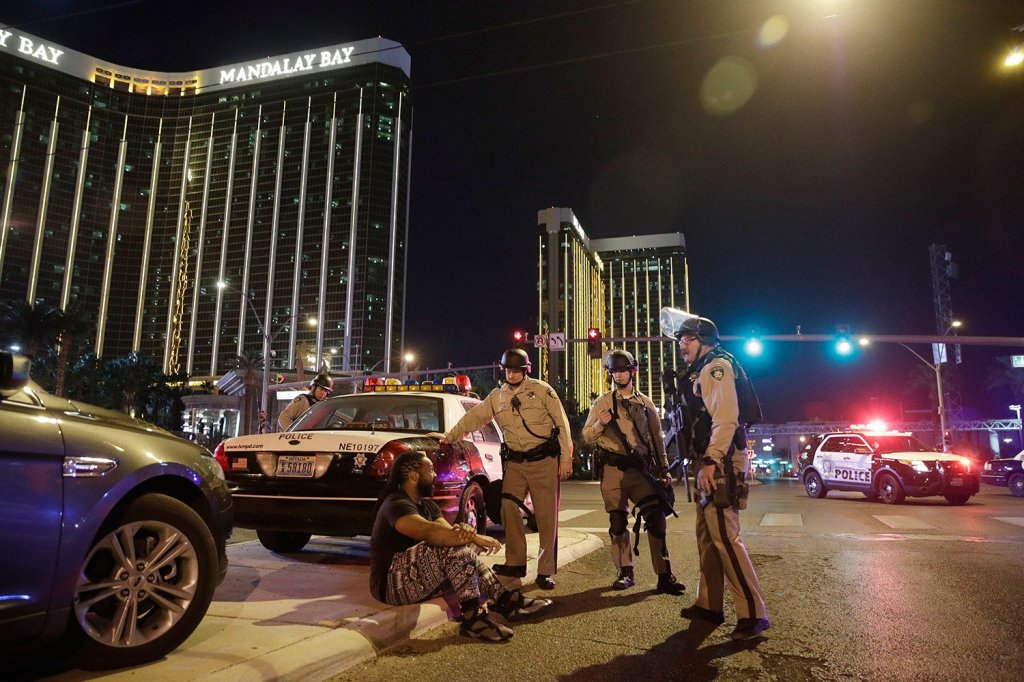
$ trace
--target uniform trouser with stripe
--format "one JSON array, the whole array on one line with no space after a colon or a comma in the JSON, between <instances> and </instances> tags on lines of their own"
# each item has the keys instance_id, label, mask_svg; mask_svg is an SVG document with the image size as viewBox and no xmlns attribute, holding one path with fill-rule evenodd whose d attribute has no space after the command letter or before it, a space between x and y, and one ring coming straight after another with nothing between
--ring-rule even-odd
<instances>
[{"instance_id":1,"label":"uniform trouser with stripe","mask_svg":"<svg viewBox=\"0 0 1024 682\"><path fill-rule=\"evenodd\" d=\"M631 548L631 534L628 528L629 502L636 504L643 500L640 512L647 524L647 533L653 570L658 574L668 573L668 554L664 531L666 525L664 512L660 507L660 502L650 483L638 469L630 468L623 471L614 466L604 465L600 489L608 515L620 514L618 525L613 518L610 525L611 551L614 564L617 569L634 564Z\"/></svg>"},{"instance_id":2,"label":"uniform trouser with stripe","mask_svg":"<svg viewBox=\"0 0 1024 682\"><path fill-rule=\"evenodd\" d=\"M503 496L501 510L502 521L505 531L505 564L509 566L525 566L527 561L525 529L522 520L522 512L516 501L504 496L510 496L521 502L530 494L539 533L540 550L537 559L537 574L552 575L557 572L557 538L559 499L558 458L547 457L541 460L530 462L508 462L505 469L502 487Z\"/></svg>"},{"instance_id":3,"label":"uniform trouser with stripe","mask_svg":"<svg viewBox=\"0 0 1024 682\"><path fill-rule=\"evenodd\" d=\"M434 546L421 542L394 556L386 578L386 603L393 605L414 604L446 594L453 594L460 604L479 599L481 594L495 601L504 589L487 564L480 560L476 547L470 544L458 546Z\"/></svg>"},{"instance_id":4,"label":"uniform trouser with stripe","mask_svg":"<svg viewBox=\"0 0 1024 682\"><path fill-rule=\"evenodd\" d=\"M735 507L719 508L710 503L703 509L697 504L696 523L696 535L700 565L700 574L696 605L714 611L723 611L724 585L728 585L738 618L766 618L766 609L756 573L740 536L739 510Z\"/></svg>"}]
</instances>

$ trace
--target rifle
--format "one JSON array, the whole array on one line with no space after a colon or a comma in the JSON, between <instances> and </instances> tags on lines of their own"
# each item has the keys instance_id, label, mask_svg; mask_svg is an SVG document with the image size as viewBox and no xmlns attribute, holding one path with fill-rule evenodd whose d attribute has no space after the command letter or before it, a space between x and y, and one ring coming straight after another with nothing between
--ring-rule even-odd
<instances>
[{"instance_id":1,"label":"rifle","mask_svg":"<svg viewBox=\"0 0 1024 682\"><path fill-rule=\"evenodd\" d=\"M677 377L673 369L667 369L662 375L661 379L664 394L666 398L664 405L668 426L664 439L666 451L670 458L669 473L678 481L685 481L687 477L687 470L690 459L690 442L691 432L688 418L686 402L682 398L676 381ZM688 503L692 501L692 496L689 484L685 486Z\"/></svg>"},{"instance_id":2,"label":"rifle","mask_svg":"<svg viewBox=\"0 0 1024 682\"><path fill-rule=\"evenodd\" d=\"M612 420L607 426L620 441L626 453L626 457L631 460L643 476L651 485L659 500L661 506L667 515L669 513L678 518L678 513L674 510L675 496L674 490L669 486L665 486L652 472L652 467L654 463L654 457L652 452L645 456L630 446L628 441L617 422L618 416L616 394L613 392L613 401Z\"/></svg>"}]
</instances>

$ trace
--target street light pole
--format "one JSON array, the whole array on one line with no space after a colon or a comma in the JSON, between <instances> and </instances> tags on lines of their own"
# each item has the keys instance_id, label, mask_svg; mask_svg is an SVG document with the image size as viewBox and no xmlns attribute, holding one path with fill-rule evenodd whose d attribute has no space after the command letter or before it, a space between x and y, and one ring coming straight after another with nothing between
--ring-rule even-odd
<instances>
[{"instance_id":1,"label":"street light pole","mask_svg":"<svg viewBox=\"0 0 1024 682\"><path fill-rule=\"evenodd\" d=\"M1020 404L1009 405L1010 410L1015 412L1018 423L1019 439L1019 444L1023 451L1024 449L1024 423L1021 422L1021 413L1022 405Z\"/></svg>"},{"instance_id":2,"label":"street light pole","mask_svg":"<svg viewBox=\"0 0 1024 682\"><path fill-rule=\"evenodd\" d=\"M942 382L941 374L942 364L938 362L934 364L925 359L924 357L902 342L897 342L902 346L923 362L934 371L936 379L937 401L940 426L940 441L942 445L942 450L946 452L946 441L945 436L946 428L945 409Z\"/></svg>"}]
</instances>

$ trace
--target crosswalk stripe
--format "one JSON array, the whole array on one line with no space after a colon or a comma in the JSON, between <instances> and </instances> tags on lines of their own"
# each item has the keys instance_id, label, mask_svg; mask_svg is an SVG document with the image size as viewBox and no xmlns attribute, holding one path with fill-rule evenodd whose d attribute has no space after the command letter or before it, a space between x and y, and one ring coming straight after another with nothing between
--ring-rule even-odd
<instances>
[{"instance_id":1,"label":"crosswalk stripe","mask_svg":"<svg viewBox=\"0 0 1024 682\"><path fill-rule=\"evenodd\" d=\"M995 520L1021 527L1024 527L1024 517L989 517Z\"/></svg>"},{"instance_id":2,"label":"crosswalk stripe","mask_svg":"<svg viewBox=\"0 0 1024 682\"><path fill-rule=\"evenodd\" d=\"M559 512L558 517L559 522L565 522L577 517L590 513L590 510L566 509Z\"/></svg>"},{"instance_id":3,"label":"crosswalk stripe","mask_svg":"<svg viewBox=\"0 0 1024 682\"><path fill-rule=\"evenodd\" d=\"M894 529L936 529L936 527L911 516L895 515L874 515L873 517L882 523Z\"/></svg>"},{"instance_id":4,"label":"crosswalk stripe","mask_svg":"<svg viewBox=\"0 0 1024 682\"><path fill-rule=\"evenodd\" d=\"M796 527L803 526L801 514L771 513L766 513L763 517L760 526L781 526Z\"/></svg>"}]
</instances>

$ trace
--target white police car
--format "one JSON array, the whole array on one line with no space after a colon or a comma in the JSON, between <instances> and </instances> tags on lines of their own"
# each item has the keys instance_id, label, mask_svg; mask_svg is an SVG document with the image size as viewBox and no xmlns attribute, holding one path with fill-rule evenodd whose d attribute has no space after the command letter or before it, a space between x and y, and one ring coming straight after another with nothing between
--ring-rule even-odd
<instances>
[{"instance_id":1,"label":"white police car","mask_svg":"<svg viewBox=\"0 0 1024 682\"><path fill-rule=\"evenodd\" d=\"M500 523L501 435L491 421L462 441L442 447L429 433L445 432L480 400L470 392L468 376L446 378L444 384L404 385L393 379L386 383L370 377L359 393L329 398L310 407L284 432L250 435L225 440L213 453L223 468L235 505L235 526L257 530L259 541L271 551L300 551L313 535L368 535L372 530L375 501L384 487L396 458L407 450L423 450L433 461L437 475L433 497L449 522L468 522L484 533L488 518Z\"/></svg>"},{"instance_id":2,"label":"white police car","mask_svg":"<svg viewBox=\"0 0 1024 682\"><path fill-rule=\"evenodd\" d=\"M956 454L936 452L909 433L860 431L823 434L812 458L801 469L801 477L808 495L813 498L822 498L831 490L861 491L870 499L878 499L887 504L899 504L907 497L943 496L951 505L963 505L980 490L978 468L967 458Z\"/></svg>"}]
</instances>

